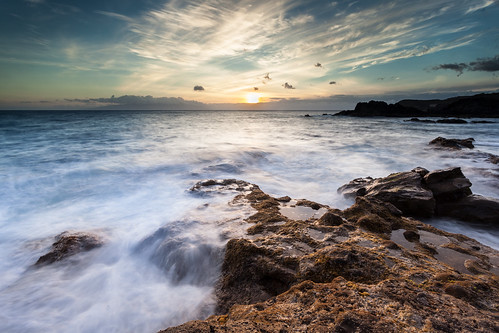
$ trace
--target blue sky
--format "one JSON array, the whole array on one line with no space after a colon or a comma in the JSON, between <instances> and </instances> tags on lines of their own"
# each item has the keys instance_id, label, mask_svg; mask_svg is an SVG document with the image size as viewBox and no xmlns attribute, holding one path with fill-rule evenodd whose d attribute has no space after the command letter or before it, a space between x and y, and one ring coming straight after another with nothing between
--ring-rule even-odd
<instances>
[{"instance_id":1,"label":"blue sky","mask_svg":"<svg viewBox=\"0 0 499 333\"><path fill-rule=\"evenodd\" d=\"M98 1L2 0L0 4L0 108L86 108L114 106L133 100L136 105L185 105L185 108L219 107L230 108L260 98L260 108L289 108L340 109L353 107L356 101L375 99L394 101L404 98L429 98L497 91L499 87L499 2L491 0L374 1L306 1L302 0L250 1L209 0L205 1L160 1L102 0Z\"/></svg>"}]
</instances>

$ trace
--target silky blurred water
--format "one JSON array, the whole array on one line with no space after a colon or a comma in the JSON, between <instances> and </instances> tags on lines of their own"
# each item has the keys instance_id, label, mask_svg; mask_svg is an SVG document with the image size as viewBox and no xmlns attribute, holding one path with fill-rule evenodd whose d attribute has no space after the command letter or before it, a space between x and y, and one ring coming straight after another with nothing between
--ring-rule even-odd
<instances>
[{"instance_id":1,"label":"silky blurred water","mask_svg":"<svg viewBox=\"0 0 499 333\"><path fill-rule=\"evenodd\" d=\"M218 270L217 264L206 272L193 270L173 279L182 260L193 267L208 260L199 253L209 252L218 261L227 234L241 232L245 227L233 222L249 214L227 204L231 196L196 196L186 190L198 180L210 178L238 178L257 184L266 192L278 196L309 199L342 209L352 204L335 193L338 187L354 178L367 176L378 177L420 166L430 170L459 165L472 183L473 193L499 198L499 167L486 161L486 153L499 154L499 124L434 124L405 122L401 119L333 117L316 112L185 111L179 112L135 111L92 111L24 112L0 112L0 306L0 332L151 332L210 314L213 309L213 286ZM91 231L106 237L106 245L96 250L77 256L77 260L36 269L31 266L49 249L54 236L66 230ZM490 246L499 248L499 232L450 220L429 220L444 229L469 235ZM474 137L476 148L472 151L449 152L428 147L428 142L438 136L460 138ZM162 234L176 241L160 248L167 249L177 246L171 254L178 264L175 269L151 260L151 252L158 250L153 235L162 227ZM150 249L138 251L144 243L150 242Z\"/></svg>"}]
</instances>

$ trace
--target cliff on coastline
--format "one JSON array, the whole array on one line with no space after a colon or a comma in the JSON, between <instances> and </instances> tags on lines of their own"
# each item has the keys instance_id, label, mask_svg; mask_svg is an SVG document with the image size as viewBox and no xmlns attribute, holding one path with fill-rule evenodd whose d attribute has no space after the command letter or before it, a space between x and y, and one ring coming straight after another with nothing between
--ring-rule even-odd
<instances>
[{"instance_id":1,"label":"cliff on coastline","mask_svg":"<svg viewBox=\"0 0 499 333\"><path fill-rule=\"evenodd\" d=\"M472 96L460 96L442 100L402 100L394 104L388 104L385 102L379 101L361 102L357 104L354 110L347 110L334 114L338 116L371 117L375 116L392 117L454 117L477 118L499 118L499 93L492 93L490 94L480 94Z\"/></svg>"},{"instance_id":2,"label":"cliff on coastline","mask_svg":"<svg viewBox=\"0 0 499 333\"><path fill-rule=\"evenodd\" d=\"M238 180L212 180L200 182L192 188L193 192L214 191L238 193L230 205L250 205L256 212L246 220L248 227L246 237L229 240L226 246L221 275L216 290L217 305L216 314L204 320L191 321L176 327L171 327L161 332L412 332L499 332L499 252L463 235L445 232L417 220L416 216L429 216L442 213L441 206L473 196L470 189L471 184L458 168L430 172L421 167L411 171L394 174L380 179L364 178L355 180L339 189L343 194L356 197L354 205L347 209L340 210L307 200L294 200L288 197L275 198L265 193L256 185ZM491 205L493 216L487 221L491 226L499 224L498 200L483 198Z\"/></svg>"}]
</instances>

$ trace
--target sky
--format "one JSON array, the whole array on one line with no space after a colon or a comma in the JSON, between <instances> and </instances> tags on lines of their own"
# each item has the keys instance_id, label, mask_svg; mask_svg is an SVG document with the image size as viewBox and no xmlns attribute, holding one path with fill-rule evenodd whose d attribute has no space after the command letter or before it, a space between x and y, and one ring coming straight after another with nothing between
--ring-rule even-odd
<instances>
[{"instance_id":1,"label":"sky","mask_svg":"<svg viewBox=\"0 0 499 333\"><path fill-rule=\"evenodd\" d=\"M438 98L499 91L499 0L408 0L392 1L370 0L348 1L290 0L239 1L229 0L184 1L122 0L0 0L0 109L67 109L120 108L200 109L209 108L232 109L242 108L339 110L353 108L356 102L374 99L394 102L406 98Z\"/></svg>"}]
</instances>

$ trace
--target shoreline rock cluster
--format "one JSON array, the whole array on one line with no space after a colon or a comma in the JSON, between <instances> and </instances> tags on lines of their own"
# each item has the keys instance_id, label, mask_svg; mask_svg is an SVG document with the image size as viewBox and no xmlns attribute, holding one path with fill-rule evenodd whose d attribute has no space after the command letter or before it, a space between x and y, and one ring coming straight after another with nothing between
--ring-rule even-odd
<instances>
[{"instance_id":1,"label":"shoreline rock cluster","mask_svg":"<svg viewBox=\"0 0 499 333\"><path fill-rule=\"evenodd\" d=\"M431 171L421 168L416 168L408 172L395 173L386 177L374 179L370 177L355 179L349 183L340 187L337 191L347 197L363 196L375 198L392 204L402 211L405 215L416 217L431 217L435 215L442 217L450 217L474 223L484 223L499 226L499 200L478 195L472 193L470 180L464 176L460 167ZM467 139L455 144L471 144L471 140Z\"/></svg>"},{"instance_id":2,"label":"shoreline rock cluster","mask_svg":"<svg viewBox=\"0 0 499 333\"><path fill-rule=\"evenodd\" d=\"M355 196L355 204L343 211L306 200L293 200L289 197L275 198L265 193L257 186L244 183L244 188L252 190L237 195L232 203L249 203L256 211L247 221L249 228L245 237L229 240L226 246L221 276L216 288L217 307L216 314L204 320L194 320L161 332L350 332L493 332L499 330L499 253L466 236L444 232L411 217L407 213L417 213L422 206L426 215L446 200L457 197L469 197L471 184L458 168L430 172L422 168L417 168L412 171L392 175L379 179L365 178L345 187L341 191ZM304 206L315 211L325 210L325 214L299 219L280 214L286 209L303 209ZM212 191L221 184L228 185L230 181L209 181L206 190ZM418 199L415 207L410 204L412 199ZM196 191L203 190L199 182ZM397 192L398 200L391 200ZM390 182L398 185L390 188Z\"/></svg>"}]
</instances>

